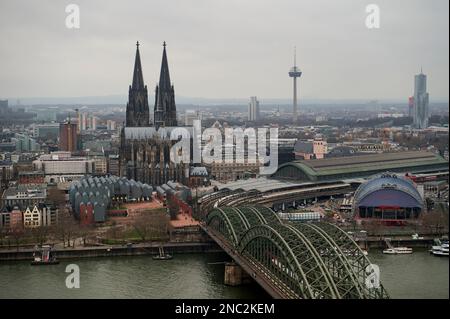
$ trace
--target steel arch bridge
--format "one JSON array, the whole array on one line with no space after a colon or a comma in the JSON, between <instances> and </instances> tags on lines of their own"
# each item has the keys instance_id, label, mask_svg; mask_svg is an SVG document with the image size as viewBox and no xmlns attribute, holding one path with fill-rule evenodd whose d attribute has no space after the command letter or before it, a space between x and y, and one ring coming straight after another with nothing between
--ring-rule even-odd
<instances>
[{"instance_id":1,"label":"steel arch bridge","mask_svg":"<svg viewBox=\"0 0 450 319\"><path fill-rule=\"evenodd\" d=\"M379 299L390 298L381 284L377 287L367 282L371 279L372 275L365 272L372 269L370 262L359 247L347 233L335 225L323 222L315 223L290 223L281 221L277 214L268 207L256 206L258 207L222 207L214 209L206 215L203 225L204 230L245 270L250 274L274 297L280 298L309 299Z\"/></svg>"}]
</instances>

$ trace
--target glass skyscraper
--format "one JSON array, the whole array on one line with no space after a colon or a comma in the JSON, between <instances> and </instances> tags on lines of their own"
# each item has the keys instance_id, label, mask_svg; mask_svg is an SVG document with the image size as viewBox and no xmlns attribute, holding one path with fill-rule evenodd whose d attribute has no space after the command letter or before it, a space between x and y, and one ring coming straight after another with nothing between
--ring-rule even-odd
<instances>
[{"instance_id":1,"label":"glass skyscraper","mask_svg":"<svg viewBox=\"0 0 450 319\"><path fill-rule=\"evenodd\" d=\"M428 127L429 112L429 95L427 92L427 76L421 72L421 73L415 76L414 101L414 113L413 119L414 119L413 123L414 127L419 129L423 129Z\"/></svg>"}]
</instances>

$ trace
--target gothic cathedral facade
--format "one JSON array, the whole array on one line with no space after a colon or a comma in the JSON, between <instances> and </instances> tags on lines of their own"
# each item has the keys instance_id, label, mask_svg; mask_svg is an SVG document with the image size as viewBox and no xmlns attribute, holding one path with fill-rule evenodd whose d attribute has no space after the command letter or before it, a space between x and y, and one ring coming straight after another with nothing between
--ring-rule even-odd
<instances>
[{"instance_id":1,"label":"gothic cathedral facade","mask_svg":"<svg viewBox=\"0 0 450 319\"><path fill-rule=\"evenodd\" d=\"M177 120L174 89L170 79L165 41L164 41L160 78L155 90L154 121L150 121L147 87L144 82L139 49L139 43L137 43L136 53L132 84L129 88L129 93L126 111L126 121L121 133L120 158L120 175L136 181L149 184L155 187L171 181L177 181L183 183L187 181L189 170L189 163L173 164L170 159L170 150L175 141L170 140L170 134L177 126Z\"/></svg>"}]
</instances>

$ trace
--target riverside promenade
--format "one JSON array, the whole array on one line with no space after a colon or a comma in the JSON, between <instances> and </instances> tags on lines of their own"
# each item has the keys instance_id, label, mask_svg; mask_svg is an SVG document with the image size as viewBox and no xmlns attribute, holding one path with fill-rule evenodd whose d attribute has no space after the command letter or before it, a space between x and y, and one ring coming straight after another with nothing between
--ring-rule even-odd
<instances>
[{"instance_id":1,"label":"riverside promenade","mask_svg":"<svg viewBox=\"0 0 450 319\"><path fill-rule=\"evenodd\" d=\"M56 248L52 251L56 252L57 259L99 257L131 256L142 255L157 255L160 247L163 247L165 251L171 254L176 253L194 253L217 252L222 251L219 246L212 242L185 243L181 242L152 242L150 243L146 243L119 245L109 245L82 247L70 248L72 247L60 248ZM31 248L12 247L9 249L0 249L0 261L27 260L32 260L35 249Z\"/></svg>"}]
</instances>

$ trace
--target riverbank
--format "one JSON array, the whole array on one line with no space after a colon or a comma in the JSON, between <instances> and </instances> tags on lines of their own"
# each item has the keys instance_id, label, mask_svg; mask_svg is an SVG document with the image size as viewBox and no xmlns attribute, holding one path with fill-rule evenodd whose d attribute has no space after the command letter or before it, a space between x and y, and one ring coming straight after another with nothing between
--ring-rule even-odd
<instances>
[{"instance_id":1,"label":"riverbank","mask_svg":"<svg viewBox=\"0 0 450 319\"><path fill-rule=\"evenodd\" d=\"M79 246L75 248L70 247L54 249L58 259L103 257L126 256L155 255L159 253L159 247L163 247L165 251L171 254L201 253L220 252L224 251L214 242L210 241L205 242L162 242L140 243L129 245L111 245L91 246L87 247ZM34 248L29 245L23 247L12 247L8 249L0 249L0 261L29 260L33 259ZM395 246L405 246L415 248L422 248L426 249L431 247L434 238L428 236L421 239L413 239L409 236L401 236L397 237L390 237L390 242ZM364 240L356 240L360 247L367 250L376 249L382 249L386 247L385 239L378 237L369 237Z\"/></svg>"},{"instance_id":2,"label":"riverbank","mask_svg":"<svg viewBox=\"0 0 450 319\"><path fill-rule=\"evenodd\" d=\"M396 237L385 237L386 239L389 238L390 243L394 246L403 246L415 248L429 248L432 246L433 242L436 237L429 237L429 236L419 239L412 239L411 236L398 236ZM367 250L374 249L383 249L387 247L386 242L383 237L370 237L363 240L356 240L356 241L360 247Z\"/></svg>"},{"instance_id":3,"label":"riverbank","mask_svg":"<svg viewBox=\"0 0 450 319\"><path fill-rule=\"evenodd\" d=\"M196 243L176 242L153 242L149 243L143 243L128 245L109 245L69 248L56 248L54 251L58 259L81 258L104 257L127 256L154 255L159 254L159 248L163 247L166 252L172 254L176 253L178 254L197 253L222 252L219 246L212 242L200 242ZM34 249L32 248L18 248L13 248L0 250L0 261L32 260Z\"/></svg>"}]
</instances>

